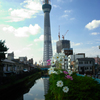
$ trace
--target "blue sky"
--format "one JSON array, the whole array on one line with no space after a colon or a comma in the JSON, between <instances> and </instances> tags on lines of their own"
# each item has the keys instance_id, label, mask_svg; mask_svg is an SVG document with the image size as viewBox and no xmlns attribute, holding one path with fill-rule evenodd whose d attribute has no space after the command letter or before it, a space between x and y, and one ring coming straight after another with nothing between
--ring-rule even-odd
<instances>
[{"instance_id":1,"label":"blue sky","mask_svg":"<svg viewBox=\"0 0 100 100\"><path fill-rule=\"evenodd\" d=\"M65 34L67 30L69 30L67 34L65 35L65 39L70 40L70 44L72 49L73 47L73 52L76 53L85 53L87 58L88 57L95 57L100 54L100 50L98 46L100 45L100 0L51 0L52 9L51 10L50 15L51 35L52 39L53 55L55 54L56 50L56 43L59 39L58 40L59 24L60 26L60 34L61 38L60 38L62 41L62 35L64 35ZM14 52L15 58L28 56L28 59L33 58L35 63L35 61L43 60L43 50L44 22L44 14L42 10L42 1L40 0L0 0L0 40L5 40L6 42L7 47L9 48L8 53Z\"/></svg>"}]
</instances>

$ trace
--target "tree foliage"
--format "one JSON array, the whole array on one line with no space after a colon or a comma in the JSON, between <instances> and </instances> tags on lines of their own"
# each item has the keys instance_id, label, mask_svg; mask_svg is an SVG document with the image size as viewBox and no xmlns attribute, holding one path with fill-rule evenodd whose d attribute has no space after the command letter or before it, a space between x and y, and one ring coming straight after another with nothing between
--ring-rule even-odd
<instances>
[{"instance_id":1,"label":"tree foliage","mask_svg":"<svg viewBox=\"0 0 100 100\"><path fill-rule=\"evenodd\" d=\"M0 62L1 60L1 59L5 59L5 53L8 49L5 45L5 41L0 40Z\"/></svg>"}]
</instances>

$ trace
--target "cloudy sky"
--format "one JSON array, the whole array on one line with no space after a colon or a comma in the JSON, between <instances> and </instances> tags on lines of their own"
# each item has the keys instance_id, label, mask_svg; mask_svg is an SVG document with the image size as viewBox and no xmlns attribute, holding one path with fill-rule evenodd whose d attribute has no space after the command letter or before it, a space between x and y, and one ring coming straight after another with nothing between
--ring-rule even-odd
<instances>
[{"instance_id":1,"label":"cloudy sky","mask_svg":"<svg viewBox=\"0 0 100 100\"><path fill-rule=\"evenodd\" d=\"M60 30L61 38L60 38L62 41L62 35L64 35L65 34L67 30L69 30L67 34L65 35L65 39L70 40L70 44L72 49L73 47L73 52L76 53L85 53L87 58L88 57L95 57L100 54L100 50L98 46L100 45L100 0L51 0L52 10L51 8L50 16L51 32L53 51L53 55L55 54L56 50L56 41L58 41L59 24L60 26ZM0 40L5 40L6 42L6 46L9 48L8 53L14 52L15 58L28 56L27 57L28 59L33 58L35 62L43 59L43 53L44 23L44 15L42 9L42 1L40 0L0 0Z\"/></svg>"}]
</instances>

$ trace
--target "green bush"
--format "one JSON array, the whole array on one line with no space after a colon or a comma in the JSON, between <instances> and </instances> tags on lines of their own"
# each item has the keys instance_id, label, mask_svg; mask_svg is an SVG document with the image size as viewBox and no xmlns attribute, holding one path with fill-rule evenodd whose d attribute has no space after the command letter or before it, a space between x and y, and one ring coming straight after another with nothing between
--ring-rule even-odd
<instances>
[{"instance_id":1,"label":"green bush","mask_svg":"<svg viewBox=\"0 0 100 100\"><path fill-rule=\"evenodd\" d=\"M52 98L50 97L54 98L52 100L100 100L100 84L97 84L99 83L90 77L84 76L86 77L78 76L76 74L76 72L75 72L71 75L73 79L73 80L63 78L65 77L65 74L64 73L58 74L53 73L53 74L50 75L49 82L50 83L49 90L47 95L45 95L45 99L47 100L51 100L52 99L48 99L49 97ZM69 90L67 93L63 93L65 92L61 89L64 87L57 87L57 81L58 81L61 80L63 81L63 86L68 86ZM56 71L58 70L56 69L55 69Z\"/></svg>"}]
</instances>

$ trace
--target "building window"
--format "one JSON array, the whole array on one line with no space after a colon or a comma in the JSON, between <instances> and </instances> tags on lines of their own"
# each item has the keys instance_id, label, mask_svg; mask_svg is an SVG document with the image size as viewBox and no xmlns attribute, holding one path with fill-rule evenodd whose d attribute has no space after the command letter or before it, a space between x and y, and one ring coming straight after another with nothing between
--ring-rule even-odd
<instances>
[{"instance_id":1,"label":"building window","mask_svg":"<svg viewBox=\"0 0 100 100\"><path fill-rule=\"evenodd\" d=\"M92 61L90 61L90 64L92 64Z\"/></svg>"},{"instance_id":2,"label":"building window","mask_svg":"<svg viewBox=\"0 0 100 100\"><path fill-rule=\"evenodd\" d=\"M85 61L85 64L88 64L88 61Z\"/></svg>"},{"instance_id":3,"label":"building window","mask_svg":"<svg viewBox=\"0 0 100 100\"><path fill-rule=\"evenodd\" d=\"M79 64L83 64L82 60L81 62L80 60Z\"/></svg>"}]
</instances>

